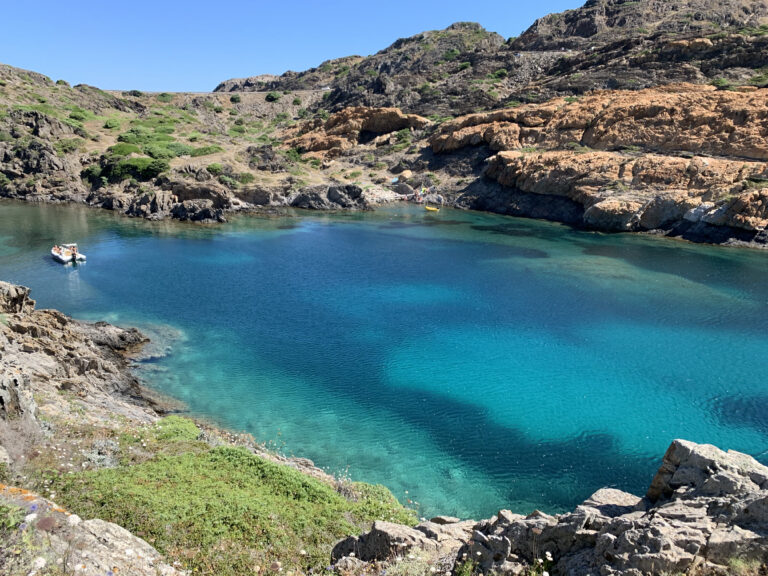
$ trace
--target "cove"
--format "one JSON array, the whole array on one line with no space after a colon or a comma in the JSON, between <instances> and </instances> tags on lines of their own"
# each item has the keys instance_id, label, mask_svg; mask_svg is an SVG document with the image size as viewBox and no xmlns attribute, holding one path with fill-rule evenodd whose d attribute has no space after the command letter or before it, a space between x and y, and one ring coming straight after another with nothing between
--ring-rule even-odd
<instances>
[{"instance_id":1,"label":"cove","mask_svg":"<svg viewBox=\"0 0 768 576\"><path fill-rule=\"evenodd\" d=\"M83 208L1 202L0 207L0 279L30 286L39 307L53 307L79 318L139 326L169 351L138 366L141 376L151 386L184 402L190 413L251 434L284 453L307 457L334 473L388 486L403 502L412 501L422 515L445 514L481 518L507 507L517 512L568 510L602 486L612 486L642 494L672 438L683 438L747 452L768 462L768 252L696 245L656 237L581 232L556 224L444 209L435 216L415 207L396 206L371 213L337 214L296 213L278 217L243 217L217 227L139 221ZM78 240L89 261L84 267L62 267L50 259L51 244Z\"/></svg>"}]
</instances>

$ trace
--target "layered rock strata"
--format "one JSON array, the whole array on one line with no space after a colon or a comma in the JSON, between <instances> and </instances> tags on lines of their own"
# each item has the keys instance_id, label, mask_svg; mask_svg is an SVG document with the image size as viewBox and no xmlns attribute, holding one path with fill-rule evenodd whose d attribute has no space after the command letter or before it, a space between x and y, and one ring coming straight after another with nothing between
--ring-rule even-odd
<instances>
[{"instance_id":1,"label":"layered rock strata","mask_svg":"<svg viewBox=\"0 0 768 576\"><path fill-rule=\"evenodd\" d=\"M764 90L743 93L718 91L710 87L683 85L632 92L624 91L596 92L577 100L558 99L547 103L466 116L443 124L430 140L434 153L449 154L470 146L484 146L499 153L489 159L486 175L504 188L470 189L458 204L505 213L525 213L526 208L520 208L520 193L534 196L542 205L558 197L579 208L580 216L575 223L599 229L616 231L690 228L695 225L724 228L747 240L764 243L768 214L768 111Z\"/></svg>"}]
</instances>

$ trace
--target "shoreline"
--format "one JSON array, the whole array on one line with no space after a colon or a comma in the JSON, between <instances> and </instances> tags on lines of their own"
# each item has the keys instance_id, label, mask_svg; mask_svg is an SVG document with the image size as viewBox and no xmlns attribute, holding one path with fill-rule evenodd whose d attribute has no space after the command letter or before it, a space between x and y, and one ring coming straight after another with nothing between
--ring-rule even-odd
<instances>
[{"instance_id":1,"label":"shoreline","mask_svg":"<svg viewBox=\"0 0 768 576\"><path fill-rule=\"evenodd\" d=\"M415 525L393 522L393 514L372 518L372 530L337 540L329 552L334 570L341 575L371 570L375 575L401 563L418 563L458 574L469 561L473 570L518 575L541 561L559 574L584 574L593 570L624 576L637 576L651 570L682 571L697 567L701 574L718 574L735 559L757 566L768 559L768 509L760 503L768 501L768 468L746 455L679 440L673 442L644 498L604 487L571 512L553 516L537 510L525 516L504 509L492 518L478 521L439 516ZM60 491L67 502L86 504L99 495L72 489L71 477L86 482L117 470L118 478L158 462L171 464L188 449L240 457L238 452L291 469L328 487L345 498L359 499L359 485L333 478L304 458L287 458L268 451L248 435L173 416L161 418L162 403L130 373L130 356L146 344L146 338L135 329L126 330L101 322L90 324L74 320L54 310L35 310L27 288L0 283L2 361L4 369L0 423L0 455L6 464L1 481L24 484L18 488L0 486L0 505L34 510L28 518L58 537L73 539L81 520L53 502ZM172 575L181 564L171 566L154 548L116 526L89 520L81 525L110 533L117 543L112 548L143 547L150 568L170 566L163 574ZM71 464L75 454L88 474L65 472L56 482L17 475L34 469L49 444L53 460ZM274 561L266 572L279 573L284 562L303 557L290 549L272 552L283 560ZM121 463L117 439L128 443ZM134 566L135 575L154 574ZM669 544L659 549L655 543L660 537ZM95 560L81 555L84 568ZM40 364L40 353L53 360ZM15 429L16 442L7 443ZM39 491L24 492L25 485Z\"/></svg>"},{"instance_id":2,"label":"shoreline","mask_svg":"<svg viewBox=\"0 0 768 576\"><path fill-rule=\"evenodd\" d=\"M469 212L564 225L577 232L604 234L608 236L628 234L633 236L661 238L689 244L738 249L768 250L768 230L763 232L760 241L748 240L734 238L730 231L719 227L709 227L698 232L694 231L665 229L629 231L603 230L573 223L562 219L520 215L498 211L469 208L457 204L444 207L464 212ZM203 221L179 220L174 218L154 219L117 212L100 206L72 200L56 201L0 196L0 202L55 206L69 206L113 214L119 218L156 224L168 223L181 226L200 226L215 229L222 225L226 226L230 221ZM274 207L253 207L230 212L232 216L250 218L270 218L311 216L321 214L350 214L360 210L335 209L319 210L286 206ZM381 207L404 203L417 207L421 205L401 200L381 203L378 207L371 207L361 211L376 212ZM708 240L713 234L721 238L719 242Z\"/></svg>"}]
</instances>

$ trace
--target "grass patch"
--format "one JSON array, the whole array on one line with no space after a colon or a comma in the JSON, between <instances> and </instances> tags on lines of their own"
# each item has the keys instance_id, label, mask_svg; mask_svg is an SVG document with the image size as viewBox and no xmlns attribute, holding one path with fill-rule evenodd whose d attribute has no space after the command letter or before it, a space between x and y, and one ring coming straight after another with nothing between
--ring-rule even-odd
<instances>
[{"instance_id":1,"label":"grass patch","mask_svg":"<svg viewBox=\"0 0 768 576\"><path fill-rule=\"evenodd\" d=\"M270 92L266 95L265 100L268 102L277 102L282 96L283 95L278 92Z\"/></svg>"},{"instance_id":2,"label":"grass patch","mask_svg":"<svg viewBox=\"0 0 768 576\"><path fill-rule=\"evenodd\" d=\"M163 103L169 103L173 101L173 95L166 92L165 92L158 94L156 97L157 100Z\"/></svg>"},{"instance_id":3,"label":"grass patch","mask_svg":"<svg viewBox=\"0 0 768 576\"><path fill-rule=\"evenodd\" d=\"M193 157L197 157L209 155L224 151L222 147L215 145L208 145L210 146L205 146L194 149L193 150L190 155Z\"/></svg>"},{"instance_id":4,"label":"grass patch","mask_svg":"<svg viewBox=\"0 0 768 576\"><path fill-rule=\"evenodd\" d=\"M84 517L100 517L119 524L148 541L162 552L182 562L199 574L233 575L253 572L253 566L279 560L286 566L306 571L310 568L320 569L326 565L332 544L339 538L357 532L373 519L385 519L412 524L415 519L413 513L401 507L387 490L379 486L351 485L357 500L353 502L340 495L333 487L288 467L267 461L242 448L220 447L203 453L160 456L139 465L62 476L56 482L57 500ZM195 431L176 421L171 427L178 437L188 440Z\"/></svg>"}]
</instances>

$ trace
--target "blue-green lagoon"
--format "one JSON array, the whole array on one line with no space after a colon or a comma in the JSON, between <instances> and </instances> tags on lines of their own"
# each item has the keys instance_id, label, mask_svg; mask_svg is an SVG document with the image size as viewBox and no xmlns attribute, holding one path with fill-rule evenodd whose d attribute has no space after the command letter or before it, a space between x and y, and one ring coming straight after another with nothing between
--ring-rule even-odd
<instances>
[{"instance_id":1,"label":"blue-green lagoon","mask_svg":"<svg viewBox=\"0 0 768 576\"><path fill-rule=\"evenodd\" d=\"M146 383L184 402L190 412L255 436L287 454L305 456L333 472L388 486L403 502L415 501L422 516L438 513L480 518L506 507L524 513L536 508L551 512L571 508L603 485L644 493L670 440L679 437L743 451L768 460L768 251L695 245L656 237L579 232L556 224L447 210L434 215L416 207L398 206L371 213L335 214L296 213L277 218L243 217L220 227L146 222L77 207L0 203L0 279L30 286L40 307L54 307L79 318L140 326L170 349L138 367ZM52 243L77 240L89 263L75 268L58 265L49 258Z\"/></svg>"}]
</instances>

